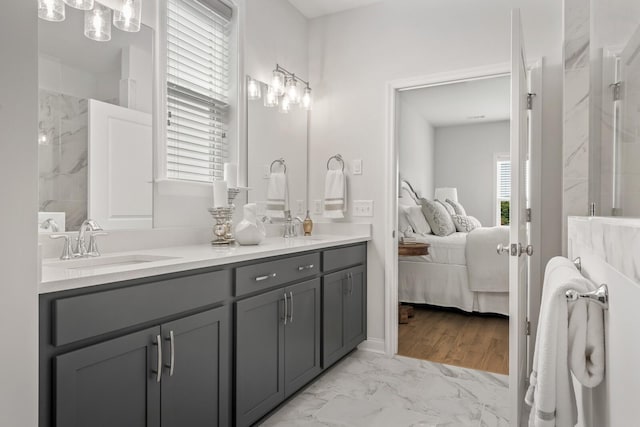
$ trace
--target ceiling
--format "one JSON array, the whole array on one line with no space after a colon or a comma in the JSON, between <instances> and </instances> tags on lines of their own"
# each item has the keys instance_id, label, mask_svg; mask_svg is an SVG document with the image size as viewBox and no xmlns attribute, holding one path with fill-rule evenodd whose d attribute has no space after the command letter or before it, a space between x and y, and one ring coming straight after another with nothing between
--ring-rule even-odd
<instances>
[{"instance_id":1,"label":"ceiling","mask_svg":"<svg viewBox=\"0 0 640 427\"><path fill-rule=\"evenodd\" d=\"M300 11L303 15L309 19L316 18L321 16L339 12L381 2L382 0L289 0L290 3Z\"/></svg>"},{"instance_id":2,"label":"ceiling","mask_svg":"<svg viewBox=\"0 0 640 427\"><path fill-rule=\"evenodd\" d=\"M510 76L491 78L402 91L399 96L402 103L414 109L421 115L434 127L440 127L505 120L510 119Z\"/></svg>"}]
</instances>

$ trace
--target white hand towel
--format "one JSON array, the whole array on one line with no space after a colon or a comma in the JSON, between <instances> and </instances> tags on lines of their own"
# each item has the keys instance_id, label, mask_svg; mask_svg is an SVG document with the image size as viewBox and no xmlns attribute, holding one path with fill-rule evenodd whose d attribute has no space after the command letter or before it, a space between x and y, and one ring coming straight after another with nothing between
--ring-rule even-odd
<instances>
[{"instance_id":1,"label":"white hand towel","mask_svg":"<svg viewBox=\"0 0 640 427\"><path fill-rule=\"evenodd\" d=\"M338 169L339 170L328 170L325 181L324 215L324 217L331 218L343 218L344 214L347 210L347 187L346 176L343 171Z\"/></svg>"},{"instance_id":2,"label":"white hand towel","mask_svg":"<svg viewBox=\"0 0 640 427\"><path fill-rule=\"evenodd\" d=\"M270 175L267 192L267 215L274 218L284 218L284 211L289 210L289 203L288 180L285 172L272 172Z\"/></svg>"},{"instance_id":3,"label":"white hand towel","mask_svg":"<svg viewBox=\"0 0 640 427\"><path fill-rule=\"evenodd\" d=\"M555 257L549 261L546 267L534 358L529 388L525 397L526 403L532 406L529 422L530 427L574 426L577 422L577 408L575 394L569 368L569 309L565 294L571 288L583 293L591 290L590 281L580 274L571 261L562 257ZM577 333L578 325L572 322L572 334ZM578 320L577 313L574 322Z\"/></svg>"}]
</instances>

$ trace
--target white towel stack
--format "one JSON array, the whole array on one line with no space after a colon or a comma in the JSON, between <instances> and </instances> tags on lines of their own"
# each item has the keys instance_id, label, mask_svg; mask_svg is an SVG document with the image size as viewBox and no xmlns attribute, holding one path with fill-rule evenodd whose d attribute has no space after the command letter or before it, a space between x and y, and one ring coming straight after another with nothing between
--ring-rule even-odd
<instances>
[{"instance_id":1,"label":"white towel stack","mask_svg":"<svg viewBox=\"0 0 640 427\"><path fill-rule=\"evenodd\" d=\"M604 372L604 354L603 311L598 305L582 300L567 303L565 292L570 289L583 293L595 290L595 285L581 274L567 258L555 257L547 264L545 275L542 299L530 385L525 398L526 403L532 406L529 422L530 427L574 426L577 422L577 410L575 394L570 373L570 367L579 381L587 387L593 387L601 382Z\"/></svg>"},{"instance_id":2,"label":"white towel stack","mask_svg":"<svg viewBox=\"0 0 640 427\"><path fill-rule=\"evenodd\" d=\"M328 170L325 181L324 213L324 217L331 218L343 218L344 214L347 210L347 187L346 176L342 170L338 169L339 170Z\"/></svg>"},{"instance_id":3,"label":"white towel stack","mask_svg":"<svg viewBox=\"0 0 640 427\"><path fill-rule=\"evenodd\" d=\"M267 192L267 215L274 218L284 218L284 211L289 210L289 201L288 180L285 172L272 172L270 175Z\"/></svg>"}]
</instances>

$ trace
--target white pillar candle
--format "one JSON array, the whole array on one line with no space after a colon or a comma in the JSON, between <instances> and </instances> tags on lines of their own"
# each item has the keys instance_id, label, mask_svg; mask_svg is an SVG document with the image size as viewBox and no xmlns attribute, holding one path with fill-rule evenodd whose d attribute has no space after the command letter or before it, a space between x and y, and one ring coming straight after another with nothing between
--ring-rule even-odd
<instances>
[{"instance_id":1,"label":"white pillar candle","mask_svg":"<svg viewBox=\"0 0 640 427\"><path fill-rule=\"evenodd\" d=\"M213 204L214 208L228 207L228 187L226 181L213 181Z\"/></svg>"},{"instance_id":2,"label":"white pillar candle","mask_svg":"<svg viewBox=\"0 0 640 427\"><path fill-rule=\"evenodd\" d=\"M237 187L237 175L238 177L237 168L237 163L224 163L224 172L223 176L225 181L228 183L228 188L233 188Z\"/></svg>"}]
</instances>

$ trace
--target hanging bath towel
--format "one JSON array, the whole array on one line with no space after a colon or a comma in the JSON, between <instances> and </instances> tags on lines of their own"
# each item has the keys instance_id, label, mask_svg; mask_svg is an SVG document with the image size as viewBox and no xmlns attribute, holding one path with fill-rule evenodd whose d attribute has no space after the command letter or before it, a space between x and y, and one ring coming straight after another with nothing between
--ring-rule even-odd
<instances>
[{"instance_id":1,"label":"hanging bath towel","mask_svg":"<svg viewBox=\"0 0 640 427\"><path fill-rule=\"evenodd\" d=\"M288 181L287 176L285 172L272 172L270 175L267 192L267 215L273 218L284 218L284 211L289 210L289 204Z\"/></svg>"},{"instance_id":2,"label":"hanging bath towel","mask_svg":"<svg viewBox=\"0 0 640 427\"><path fill-rule=\"evenodd\" d=\"M325 186L324 211L324 217L329 218L344 218L344 214L347 210L347 187L346 176L342 170L328 170L326 175Z\"/></svg>"}]
</instances>

